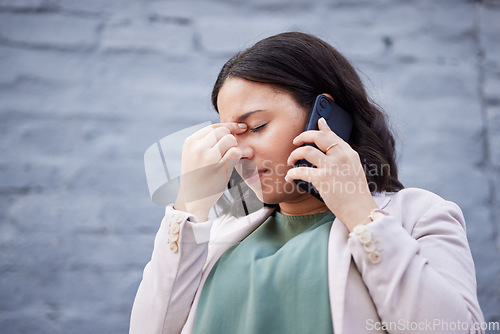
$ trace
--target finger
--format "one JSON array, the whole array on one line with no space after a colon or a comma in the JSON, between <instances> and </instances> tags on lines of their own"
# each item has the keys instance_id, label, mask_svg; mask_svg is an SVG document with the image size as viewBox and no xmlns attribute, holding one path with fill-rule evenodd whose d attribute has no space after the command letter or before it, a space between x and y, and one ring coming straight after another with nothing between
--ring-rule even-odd
<instances>
[{"instance_id":1,"label":"finger","mask_svg":"<svg viewBox=\"0 0 500 334\"><path fill-rule=\"evenodd\" d=\"M237 147L231 147L231 148L227 150L223 156L220 161L220 163L224 163L229 165L230 166L235 167L241 159L243 155L241 149Z\"/></svg>"},{"instance_id":2,"label":"finger","mask_svg":"<svg viewBox=\"0 0 500 334\"><path fill-rule=\"evenodd\" d=\"M318 149L309 145L305 145L307 146L302 146L292 151L287 161L287 164L291 165L295 164L298 160L304 159L312 164L317 166L321 166L322 162L325 158L325 155Z\"/></svg>"},{"instance_id":3,"label":"finger","mask_svg":"<svg viewBox=\"0 0 500 334\"><path fill-rule=\"evenodd\" d=\"M239 123L229 122L227 123L218 123L210 125L199 130L192 135L188 137L191 140L199 140L201 139L211 132L218 128L223 127L229 129L231 133L236 134L240 134L246 131L248 126L244 123Z\"/></svg>"},{"instance_id":4,"label":"finger","mask_svg":"<svg viewBox=\"0 0 500 334\"><path fill-rule=\"evenodd\" d=\"M291 182L294 180L300 179L307 182L312 183L313 183L313 181L317 179L319 171L317 168L305 167L297 167L289 170L285 176L285 181L287 182Z\"/></svg>"},{"instance_id":5,"label":"finger","mask_svg":"<svg viewBox=\"0 0 500 334\"><path fill-rule=\"evenodd\" d=\"M223 127L218 127L213 130L210 132L204 137L200 140L206 145L206 147L212 148L215 144L216 145L219 140L226 135L231 134L230 130L226 127L221 126Z\"/></svg>"},{"instance_id":6,"label":"finger","mask_svg":"<svg viewBox=\"0 0 500 334\"><path fill-rule=\"evenodd\" d=\"M218 155L218 159L221 159L230 148L238 146L237 141L234 135L232 134L226 134L209 150L212 152Z\"/></svg>"},{"instance_id":7,"label":"finger","mask_svg":"<svg viewBox=\"0 0 500 334\"><path fill-rule=\"evenodd\" d=\"M331 129L329 125L326 120L322 117L318 120L318 129L325 134L334 141L324 148L322 147L320 148L324 151L326 151L333 146L330 146L334 144L336 145L349 146L346 142L333 131ZM325 137L326 139L326 136L322 136Z\"/></svg>"},{"instance_id":8,"label":"finger","mask_svg":"<svg viewBox=\"0 0 500 334\"><path fill-rule=\"evenodd\" d=\"M322 116L318 121L318 129L321 131L332 131L330 127L326 121Z\"/></svg>"},{"instance_id":9,"label":"finger","mask_svg":"<svg viewBox=\"0 0 500 334\"><path fill-rule=\"evenodd\" d=\"M231 147L231 148L227 150L219 163L219 165L223 166L226 175L226 179L229 180L233 170L236 166L242 157L242 153L240 148L236 147Z\"/></svg>"},{"instance_id":10,"label":"finger","mask_svg":"<svg viewBox=\"0 0 500 334\"><path fill-rule=\"evenodd\" d=\"M232 122L230 123L218 123L222 125L220 126L225 126L230 130L232 134L241 134L245 132L248 128L248 127L246 123L238 123Z\"/></svg>"},{"instance_id":11,"label":"finger","mask_svg":"<svg viewBox=\"0 0 500 334\"><path fill-rule=\"evenodd\" d=\"M320 137L322 133L318 130L309 130L303 132L293 139L293 144L298 146L302 145L306 143L313 143Z\"/></svg>"},{"instance_id":12,"label":"finger","mask_svg":"<svg viewBox=\"0 0 500 334\"><path fill-rule=\"evenodd\" d=\"M305 143L314 143L320 150L324 152L328 147L334 143L338 143L340 146L347 145L344 140L337 135L332 131L326 131L310 130L302 133L293 140L293 144L299 146Z\"/></svg>"}]
</instances>

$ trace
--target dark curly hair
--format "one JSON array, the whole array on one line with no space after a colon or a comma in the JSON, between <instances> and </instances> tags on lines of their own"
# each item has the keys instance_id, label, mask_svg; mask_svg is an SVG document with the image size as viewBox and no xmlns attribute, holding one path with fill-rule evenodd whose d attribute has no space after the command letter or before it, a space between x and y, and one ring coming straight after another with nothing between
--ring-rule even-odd
<instances>
[{"instance_id":1,"label":"dark curly hair","mask_svg":"<svg viewBox=\"0 0 500 334\"><path fill-rule=\"evenodd\" d=\"M388 126L385 113L374 103L368 97L362 81L349 61L330 45L322 40L312 35L298 32L287 32L263 39L251 47L238 53L225 63L220 72L212 90L212 104L218 113L217 99L219 92L226 79L236 77L255 82L269 84L288 92L298 103L309 110L316 96L322 93L329 93L337 104L353 116L353 127L349 143L358 153L362 162L371 192L389 191L394 192L401 190L403 186L398 177L395 159L395 141Z\"/></svg>"}]
</instances>

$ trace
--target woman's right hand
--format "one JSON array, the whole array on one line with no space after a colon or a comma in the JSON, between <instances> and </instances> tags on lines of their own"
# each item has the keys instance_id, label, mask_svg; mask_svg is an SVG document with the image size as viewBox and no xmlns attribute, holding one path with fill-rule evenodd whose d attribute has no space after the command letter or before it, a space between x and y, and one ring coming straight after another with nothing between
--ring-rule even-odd
<instances>
[{"instance_id":1,"label":"woman's right hand","mask_svg":"<svg viewBox=\"0 0 500 334\"><path fill-rule=\"evenodd\" d=\"M199 222L206 221L210 210L215 204L225 190L233 169L242 157L242 152L238 145L235 135L244 133L248 126L244 123L218 123L206 127L198 131L186 139L183 146L181 167L180 188L175 204L177 210L185 211L195 215Z\"/></svg>"}]
</instances>

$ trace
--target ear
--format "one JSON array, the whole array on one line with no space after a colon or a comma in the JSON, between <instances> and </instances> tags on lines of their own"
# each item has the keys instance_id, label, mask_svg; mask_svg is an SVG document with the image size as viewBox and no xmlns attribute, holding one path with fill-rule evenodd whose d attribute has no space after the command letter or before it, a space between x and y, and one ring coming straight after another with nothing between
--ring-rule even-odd
<instances>
[{"instance_id":1,"label":"ear","mask_svg":"<svg viewBox=\"0 0 500 334\"><path fill-rule=\"evenodd\" d=\"M334 101L333 97L328 93L322 93L322 95L324 95L331 99L333 101Z\"/></svg>"}]
</instances>

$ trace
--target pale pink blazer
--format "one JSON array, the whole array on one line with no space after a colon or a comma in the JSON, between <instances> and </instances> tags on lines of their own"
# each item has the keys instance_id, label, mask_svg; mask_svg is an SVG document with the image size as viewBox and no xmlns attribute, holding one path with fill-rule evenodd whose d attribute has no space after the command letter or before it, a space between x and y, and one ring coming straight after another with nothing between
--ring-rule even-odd
<instances>
[{"instance_id":1,"label":"pale pink blazer","mask_svg":"<svg viewBox=\"0 0 500 334\"><path fill-rule=\"evenodd\" d=\"M464 218L460 209L457 205L425 190L410 188L394 193L374 194L378 206L390 214L368 224L366 228L380 255L379 261L374 260L357 234L349 232L342 222L337 219L333 222L329 237L328 258L329 292L333 325L335 334L386 333L483 333L473 328L484 321L477 297L474 264L467 241ZM272 213L273 209L266 207L244 218L221 219L198 223L192 215L168 207L156 237L151 261L146 266L133 306L130 325L130 333L140 334L159 333L179 333L188 334L192 332L201 290L211 269L225 250L248 235Z\"/></svg>"}]
</instances>

